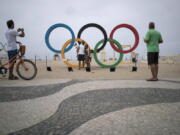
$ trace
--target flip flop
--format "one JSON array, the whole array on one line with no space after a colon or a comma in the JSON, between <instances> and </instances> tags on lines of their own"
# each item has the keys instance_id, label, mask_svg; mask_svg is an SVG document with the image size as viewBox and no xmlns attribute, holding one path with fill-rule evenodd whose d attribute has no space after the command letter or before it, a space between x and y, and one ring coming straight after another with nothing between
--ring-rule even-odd
<instances>
[{"instance_id":1,"label":"flip flop","mask_svg":"<svg viewBox=\"0 0 180 135\"><path fill-rule=\"evenodd\" d=\"M158 81L158 79L148 79L145 81Z\"/></svg>"},{"instance_id":2,"label":"flip flop","mask_svg":"<svg viewBox=\"0 0 180 135\"><path fill-rule=\"evenodd\" d=\"M16 76L13 76L14 81L15 80L16 80L20 79Z\"/></svg>"},{"instance_id":3,"label":"flip flop","mask_svg":"<svg viewBox=\"0 0 180 135\"><path fill-rule=\"evenodd\" d=\"M10 80L16 80L20 79L16 76L12 76L12 77L7 78Z\"/></svg>"}]
</instances>

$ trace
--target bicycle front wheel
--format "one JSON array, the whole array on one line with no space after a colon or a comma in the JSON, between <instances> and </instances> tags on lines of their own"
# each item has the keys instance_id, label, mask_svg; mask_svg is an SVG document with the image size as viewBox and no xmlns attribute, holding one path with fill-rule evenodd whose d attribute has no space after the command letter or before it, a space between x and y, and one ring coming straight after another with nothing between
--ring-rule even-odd
<instances>
[{"instance_id":1,"label":"bicycle front wheel","mask_svg":"<svg viewBox=\"0 0 180 135\"><path fill-rule=\"evenodd\" d=\"M35 78L37 74L37 68L35 64L30 60L26 59L22 59L24 60L19 61L17 64L16 70L19 77L20 76L22 79L27 80L31 80Z\"/></svg>"}]
</instances>

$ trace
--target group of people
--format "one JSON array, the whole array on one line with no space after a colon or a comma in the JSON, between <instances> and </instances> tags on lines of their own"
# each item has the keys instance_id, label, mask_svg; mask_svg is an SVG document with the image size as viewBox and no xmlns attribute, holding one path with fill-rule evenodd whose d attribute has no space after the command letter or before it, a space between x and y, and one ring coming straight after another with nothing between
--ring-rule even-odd
<instances>
[{"instance_id":1,"label":"group of people","mask_svg":"<svg viewBox=\"0 0 180 135\"><path fill-rule=\"evenodd\" d=\"M91 51L89 46L83 42L81 43L75 43L74 47L75 46L76 47L77 57L79 64L79 69L80 71L81 67L84 68L86 63L86 69L87 67L90 71L91 56Z\"/></svg>"},{"instance_id":2,"label":"group of people","mask_svg":"<svg viewBox=\"0 0 180 135\"><path fill-rule=\"evenodd\" d=\"M147 81L158 81L158 72L159 66L158 68L159 50L159 44L164 42L163 41L161 34L161 33L156 30L155 29L155 23L151 22L149 24L149 29L147 33L146 34L144 41L147 45L147 60L151 70L152 76L151 78L147 79ZM17 36L22 37L24 37L25 36L24 29L20 29L20 28L16 30L14 28L14 24L13 20L9 20L8 22L7 20L7 28L8 28L5 34L5 36L7 40L7 48L10 64L11 65L9 69L9 80L17 80L18 78L13 74L14 62L11 62L12 58L14 58L17 56L18 52L17 42L16 38ZM79 69L82 67L86 66L84 65L86 64L88 68L90 68L91 58L91 51L88 45L87 45L83 43L76 43L77 53L79 64Z\"/></svg>"}]
</instances>

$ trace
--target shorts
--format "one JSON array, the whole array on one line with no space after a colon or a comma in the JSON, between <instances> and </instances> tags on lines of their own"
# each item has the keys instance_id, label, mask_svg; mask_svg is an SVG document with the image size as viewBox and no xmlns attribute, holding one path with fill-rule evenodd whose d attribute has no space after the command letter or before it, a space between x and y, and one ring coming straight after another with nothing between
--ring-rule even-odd
<instances>
[{"instance_id":1,"label":"shorts","mask_svg":"<svg viewBox=\"0 0 180 135\"><path fill-rule=\"evenodd\" d=\"M157 64L158 64L159 54L159 52L148 52L147 55L148 61L148 65Z\"/></svg>"},{"instance_id":2,"label":"shorts","mask_svg":"<svg viewBox=\"0 0 180 135\"><path fill-rule=\"evenodd\" d=\"M79 54L78 57L78 61L84 61L85 57L85 55L83 54Z\"/></svg>"},{"instance_id":3,"label":"shorts","mask_svg":"<svg viewBox=\"0 0 180 135\"><path fill-rule=\"evenodd\" d=\"M85 63L90 63L91 61L91 57L89 56L85 56Z\"/></svg>"},{"instance_id":4,"label":"shorts","mask_svg":"<svg viewBox=\"0 0 180 135\"><path fill-rule=\"evenodd\" d=\"M9 60L12 60L14 58L16 58L14 57L18 55L18 50L17 49L15 50L8 51L8 56Z\"/></svg>"},{"instance_id":5,"label":"shorts","mask_svg":"<svg viewBox=\"0 0 180 135\"><path fill-rule=\"evenodd\" d=\"M137 59L136 58L132 58L132 62L135 63L137 62Z\"/></svg>"}]
</instances>

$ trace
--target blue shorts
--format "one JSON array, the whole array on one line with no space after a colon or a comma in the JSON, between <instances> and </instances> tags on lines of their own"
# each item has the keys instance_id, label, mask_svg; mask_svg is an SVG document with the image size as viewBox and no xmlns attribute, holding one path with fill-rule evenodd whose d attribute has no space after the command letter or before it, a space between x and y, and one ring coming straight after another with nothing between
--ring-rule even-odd
<instances>
[{"instance_id":1,"label":"blue shorts","mask_svg":"<svg viewBox=\"0 0 180 135\"><path fill-rule=\"evenodd\" d=\"M9 59L10 60L16 56L18 55L18 50L17 49L15 50L8 51L8 55Z\"/></svg>"}]
</instances>

